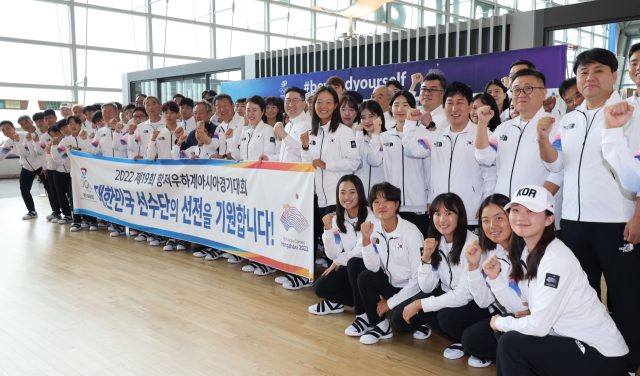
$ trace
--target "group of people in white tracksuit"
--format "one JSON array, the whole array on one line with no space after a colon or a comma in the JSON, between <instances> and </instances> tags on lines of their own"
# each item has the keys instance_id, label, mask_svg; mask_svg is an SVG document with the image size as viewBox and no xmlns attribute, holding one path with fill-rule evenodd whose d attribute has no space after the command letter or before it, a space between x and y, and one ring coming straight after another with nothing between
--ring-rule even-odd
<instances>
[{"instance_id":1,"label":"group of people in white tracksuit","mask_svg":"<svg viewBox=\"0 0 640 376\"><path fill-rule=\"evenodd\" d=\"M38 174L51 175L62 213L75 232L86 219L95 228L105 221L73 214L68 152L74 149L98 155L139 160L214 158L241 161L309 163L314 167L314 250L323 254L316 262L327 267L316 281L292 274L275 278L285 289L296 290L312 286L321 300L307 309L316 316L345 312L345 306L353 307L355 317L344 333L369 346L402 333L426 341L435 332L451 344L442 353L446 359L459 359L469 354L468 365L483 368L495 362L498 375L630 375L640 367L640 278L635 271L640 263L640 211L637 204L640 181L640 106L635 95L624 102L614 89L618 64L615 54L598 48L579 53L573 66L575 79L563 82L560 92L570 112L565 114L548 95L546 77L525 59L514 62L504 80L492 80L483 94L475 95L467 83L447 81L441 73L414 74L410 91L396 81L375 88L370 100L364 101L360 93L345 90L344 81L334 76L312 94L294 86L286 89L283 101L276 97L251 96L235 104L229 95L206 91L199 102L180 96L163 104L154 96L144 96L126 108L128 121L119 121L121 106L105 103L88 123L73 115L59 121L42 115L19 123L28 134L16 133L11 122L2 121L2 131L7 137L0 158L12 152L21 157L25 182ZM168 250L186 250L187 242L129 228L130 235ZM224 257L231 263L245 262L242 257L198 244L193 256L214 260ZM262 276L276 272L272 267L251 261L241 269ZM629 52L629 59L640 64L639 44ZM606 308L601 301L601 276L607 284ZM126 233L123 226L111 223L113 237ZM30 214L34 204L25 199Z\"/></svg>"}]
</instances>

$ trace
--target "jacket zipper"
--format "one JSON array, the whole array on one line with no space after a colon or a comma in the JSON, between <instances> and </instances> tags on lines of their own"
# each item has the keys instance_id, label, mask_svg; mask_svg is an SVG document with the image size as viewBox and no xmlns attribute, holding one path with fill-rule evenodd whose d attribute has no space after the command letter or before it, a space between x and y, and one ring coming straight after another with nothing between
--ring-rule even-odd
<instances>
[{"instance_id":1,"label":"jacket zipper","mask_svg":"<svg viewBox=\"0 0 640 376\"><path fill-rule=\"evenodd\" d=\"M449 168L448 179L448 192L450 192L450 181L452 165L453 156L458 137L459 137L459 133L456 137L455 141L452 143L451 137L448 135L444 136L448 138L449 138L451 146L450 164Z\"/></svg>"},{"instance_id":2,"label":"jacket zipper","mask_svg":"<svg viewBox=\"0 0 640 376\"><path fill-rule=\"evenodd\" d=\"M520 129L520 134L517 145L516 151L514 157L511 174L510 178L509 193L509 197L511 197L512 191L511 193L512 183L512 179L516 161L519 149L520 142L526 128L531 120L529 120L525 125L521 131ZM516 126L518 129L520 128Z\"/></svg>"},{"instance_id":3,"label":"jacket zipper","mask_svg":"<svg viewBox=\"0 0 640 376\"><path fill-rule=\"evenodd\" d=\"M326 194L324 187L324 169L321 169L321 185L325 199L325 204L328 203L327 197ZM322 142L320 148L319 155L319 159L322 159L322 149L324 141L324 130L320 127L319 126L320 131L321 129L323 134L322 137Z\"/></svg>"},{"instance_id":4,"label":"jacket zipper","mask_svg":"<svg viewBox=\"0 0 640 376\"><path fill-rule=\"evenodd\" d=\"M597 114L600 110L599 108L599 110L595 112L590 124L588 125L583 142L580 158L578 170L578 216L577 221L580 222L581 210L580 187L580 180L581 164L585 146L586 146L586 142L590 129ZM583 112L578 110L578 112L582 113L585 118L586 122L588 119L587 115Z\"/></svg>"}]
</instances>

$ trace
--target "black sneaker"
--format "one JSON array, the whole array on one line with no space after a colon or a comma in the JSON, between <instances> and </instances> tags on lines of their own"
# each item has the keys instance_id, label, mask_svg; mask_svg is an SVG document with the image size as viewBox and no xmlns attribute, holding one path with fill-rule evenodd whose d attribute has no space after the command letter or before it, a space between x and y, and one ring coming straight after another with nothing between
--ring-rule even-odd
<instances>
[{"instance_id":1,"label":"black sneaker","mask_svg":"<svg viewBox=\"0 0 640 376\"><path fill-rule=\"evenodd\" d=\"M62 218L56 223L63 225L61 224L69 224L73 223L73 218L70 216L66 216Z\"/></svg>"},{"instance_id":2,"label":"black sneaker","mask_svg":"<svg viewBox=\"0 0 640 376\"><path fill-rule=\"evenodd\" d=\"M29 211L27 214L22 217L23 220L27 220L34 219L38 217L37 212L33 211Z\"/></svg>"},{"instance_id":3,"label":"black sneaker","mask_svg":"<svg viewBox=\"0 0 640 376\"><path fill-rule=\"evenodd\" d=\"M56 218L57 215L56 212L52 212L50 215L46 216L47 221L48 220L51 220L55 218Z\"/></svg>"},{"instance_id":4,"label":"black sneaker","mask_svg":"<svg viewBox=\"0 0 640 376\"><path fill-rule=\"evenodd\" d=\"M76 232L81 230L82 229L81 224L77 223L73 223L70 228L71 233L72 232Z\"/></svg>"}]
</instances>

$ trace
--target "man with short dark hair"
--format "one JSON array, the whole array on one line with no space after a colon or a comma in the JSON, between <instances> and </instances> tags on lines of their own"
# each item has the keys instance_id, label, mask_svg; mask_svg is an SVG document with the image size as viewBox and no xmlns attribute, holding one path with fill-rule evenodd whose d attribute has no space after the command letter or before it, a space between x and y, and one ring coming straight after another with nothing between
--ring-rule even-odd
<instances>
[{"instance_id":1,"label":"man with short dark hair","mask_svg":"<svg viewBox=\"0 0 640 376\"><path fill-rule=\"evenodd\" d=\"M92 123L92 119L93 115L96 110L92 105L88 105L84 107L83 106L82 113L84 114L86 121L85 119L84 125L85 129L89 128L93 128Z\"/></svg>"},{"instance_id":2,"label":"man with short dark hair","mask_svg":"<svg viewBox=\"0 0 640 376\"><path fill-rule=\"evenodd\" d=\"M429 73L423 78L420 90L419 98L423 113L419 123L423 124L428 130L434 131L438 128L448 125L448 121L443 106L443 98L444 92L447 87L447 82L443 75L435 73Z\"/></svg>"},{"instance_id":3,"label":"man with short dark hair","mask_svg":"<svg viewBox=\"0 0 640 376\"><path fill-rule=\"evenodd\" d=\"M37 112L32 117L36 126L35 135L33 135L33 142L29 143L29 149L32 155L36 156L40 159L43 169L40 175L40 178L47 192L48 200L52 209L52 213L45 218L56 224L60 218L61 213L54 185L54 179L55 167L47 160L46 149L47 144L52 141L48 131L48 127L44 119L45 117L43 112Z\"/></svg>"},{"instance_id":4,"label":"man with short dark hair","mask_svg":"<svg viewBox=\"0 0 640 376\"><path fill-rule=\"evenodd\" d=\"M228 129L233 129L234 131L232 144L234 145L238 144L242 133L242 129L245 125L245 119L235 112L232 98L227 94L222 93L215 96L214 104L218 118L221 122L219 126L220 153L219 153L222 158L231 159L231 154L227 147L226 137L225 134Z\"/></svg>"},{"instance_id":5,"label":"man with short dark hair","mask_svg":"<svg viewBox=\"0 0 640 376\"><path fill-rule=\"evenodd\" d=\"M193 116L194 105L194 101L189 98L182 98L179 103L180 109L180 114L182 118L182 123L181 121L182 126L185 130L185 134L188 135L193 131L194 131L196 126L196 122Z\"/></svg>"},{"instance_id":6,"label":"man with short dark hair","mask_svg":"<svg viewBox=\"0 0 640 376\"><path fill-rule=\"evenodd\" d=\"M244 98L239 98L236 100L235 107L235 112L239 114L242 117L246 116L245 115L247 98L242 97Z\"/></svg>"},{"instance_id":7,"label":"man with short dark hair","mask_svg":"<svg viewBox=\"0 0 640 376\"><path fill-rule=\"evenodd\" d=\"M577 89L577 82L575 77L563 80L559 88L559 93L561 97L567 106L570 112L575 110L575 108L581 105L584 99L584 98Z\"/></svg>"},{"instance_id":8,"label":"man with short dark hair","mask_svg":"<svg viewBox=\"0 0 640 376\"><path fill-rule=\"evenodd\" d=\"M333 76L326 80L325 86L331 87L335 90L337 94L339 99L342 97L342 93L345 89L345 84L344 80L339 77L335 76Z\"/></svg>"},{"instance_id":9,"label":"man with short dark hair","mask_svg":"<svg viewBox=\"0 0 640 376\"><path fill-rule=\"evenodd\" d=\"M144 94L140 94L136 97L135 101L136 107L144 107L144 101L147 97L148 96Z\"/></svg>"},{"instance_id":10,"label":"man with short dark hair","mask_svg":"<svg viewBox=\"0 0 640 376\"><path fill-rule=\"evenodd\" d=\"M398 80L394 79L391 79L386 82L385 86L390 87L395 94L398 91L403 90L403 86L402 85Z\"/></svg>"},{"instance_id":11,"label":"man with short dark hair","mask_svg":"<svg viewBox=\"0 0 640 376\"><path fill-rule=\"evenodd\" d=\"M626 99L631 103L640 104L640 99L639 95L640 87L640 43L635 43L637 44L632 45L630 49L628 54L629 64L629 71L628 71L631 81L636 84L636 90L633 95Z\"/></svg>"},{"instance_id":12,"label":"man with short dark hair","mask_svg":"<svg viewBox=\"0 0 640 376\"><path fill-rule=\"evenodd\" d=\"M634 373L640 366L640 322L637 318L640 307L640 280L637 269L640 264L640 249L636 246L640 241L640 208L637 204L637 193L626 190L621 180L619 166L614 169L603 156L602 145L607 143L607 136L623 138L636 147L640 144L640 115L637 107L626 116L618 116L609 109L624 103L614 88L617 77L618 60L612 52L599 47L579 53L574 63L573 71L577 78L577 89L585 98L583 103L561 120L556 134L550 137L554 121L538 121L538 139L541 157L550 172L563 172L565 191L570 193L564 196L562 219L562 240L575 254L586 274L590 283L600 298L601 280L603 273L607 284L607 305L630 350L628 371Z\"/></svg>"},{"instance_id":13,"label":"man with short dark hair","mask_svg":"<svg viewBox=\"0 0 640 376\"><path fill-rule=\"evenodd\" d=\"M513 82L513 77L518 70L525 69L536 69L535 65L531 62L527 60L518 60L513 62L510 67L510 71L508 76L502 78L503 85L510 89Z\"/></svg>"}]
</instances>

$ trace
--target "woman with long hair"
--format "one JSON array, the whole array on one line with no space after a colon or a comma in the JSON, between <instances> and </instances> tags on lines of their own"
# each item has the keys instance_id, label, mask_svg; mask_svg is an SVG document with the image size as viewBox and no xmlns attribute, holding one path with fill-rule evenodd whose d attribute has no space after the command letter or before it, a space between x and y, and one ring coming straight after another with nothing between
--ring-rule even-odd
<instances>
[{"instance_id":1,"label":"woman with long hair","mask_svg":"<svg viewBox=\"0 0 640 376\"><path fill-rule=\"evenodd\" d=\"M375 129L377 123L381 133L386 132L385 121L383 112L379 104L375 101L371 100L367 100L360 105L359 114L360 121L356 128L356 142L361 160L361 165L355 173L362 181L366 192L369 192L372 186L385 181L383 166L372 166L368 161L367 156L370 150L371 137L373 136Z\"/></svg>"},{"instance_id":2,"label":"woman with long hair","mask_svg":"<svg viewBox=\"0 0 640 376\"><path fill-rule=\"evenodd\" d=\"M266 105L265 111L262 117L263 122L268 125L272 128L279 122L284 124L285 119L284 116L284 102L278 97L273 96L269 96L264 98ZM276 151L279 152L281 147L282 140L276 137Z\"/></svg>"},{"instance_id":3,"label":"woman with long hair","mask_svg":"<svg viewBox=\"0 0 640 376\"><path fill-rule=\"evenodd\" d=\"M374 124L374 131L371 137L370 146L366 161L372 166L383 166L385 180L402 190L400 214L404 219L416 225L425 237L427 233L428 223L427 203L428 189L428 174L424 165L424 158L413 158L406 155L403 143L403 133L405 122L416 122L421 116L420 111L416 109L415 97L408 91L402 90L395 93L391 101L391 111L396 124L385 132L382 132L381 124ZM427 132L426 128L417 128L416 133Z\"/></svg>"},{"instance_id":4,"label":"woman with long hair","mask_svg":"<svg viewBox=\"0 0 640 376\"><path fill-rule=\"evenodd\" d=\"M368 205L367 198L362 181L354 174L342 176L338 183L336 195L337 204L335 214L327 214L323 219L324 232L322 236L326 254L334 262L315 283L314 289L317 296L325 300L309 307L309 313L320 315L343 312L345 305L355 307L356 321L344 333L348 335L357 336L362 334L362 328L369 325L357 285L358 275L366 268L362 260L362 247L361 226L363 222L376 220Z\"/></svg>"},{"instance_id":5,"label":"woman with long hair","mask_svg":"<svg viewBox=\"0 0 640 376\"><path fill-rule=\"evenodd\" d=\"M498 342L497 357L497 375L567 375L571 374L590 375L630 375L626 356L629 350L621 334L604 306L599 300L578 260L570 249L555 237L555 203L553 195L544 188L536 185L530 185L518 189L505 209L509 210L509 221L514 233L511 238L508 251L510 263L509 281L500 277L501 266L495 255L484 262L482 267L487 276L487 281L496 297L505 307L520 306L523 300L527 302L530 314L523 317L493 315L490 325L494 331L503 333ZM509 288L512 283L518 288Z\"/></svg>"},{"instance_id":6,"label":"woman with long hair","mask_svg":"<svg viewBox=\"0 0 640 376\"><path fill-rule=\"evenodd\" d=\"M478 124L478 118L477 113L478 109L485 106L489 106L494 111L494 115L489 123L488 129L493 132L502 121L500 119L500 113L497 106L494 98L490 95L486 93L479 93L481 94L476 94L473 98L472 108L470 114L470 119L474 124Z\"/></svg>"},{"instance_id":7,"label":"woman with long hair","mask_svg":"<svg viewBox=\"0 0 640 376\"><path fill-rule=\"evenodd\" d=\"M357 126L360 120L358 109L358 104L356 100L352 97L347 95L343 95L339 103L339 107L341 116L342 123L353 130L355 135L356 130L355 126Z\"/></svg>"},{"instance_id":8,"label":"woman with long hair","mask_svg":"<svg viewBox=\"0 0 640 376\"><path fill-rule=\"evenodd\" d=\"M320 238L323 232L322 218L336 210L336 198L335 194L338 181L342 176L353 174L360 165L360 160L353 131L341 123L340 112L338 106L339 102L337 94L331 87L323 86L315 92L312 109L312 129L301 135L302 150L301 157L303 163L311 163L315 170L314 177L315 194L314 207L315 226L314 239ZM282 287L295 289L301 288L286 281ZM313 250L315 251L318 247L317 239ZM305 283L300 283L301 287L306 287Z\"/></svg>"},{"instance_id":9,"label":"woman with long hair","mask_svg":"<svg viewBox=\"0 0 640 376\"><path fill-rule=\"evenodd\" d=\"M503 85L501 81L497 79L493 79L488 82L485 87L484 93L491 95L494 99L497 105L499 112L501 121L505 121L510 119L508 109L510 101L507 92L508 91L507 87Z\"/></svg>"},{"instance_id":10,"label":"woman with long hair","mask_svg":"<svg viewBox=\"0 0 640 376\"><path fill-rule=\"evenodd\" d=\"M424 242L424 251L418 273L418 281L421 291L398 306L393 316L394 327L401 333L413 333L414 339L425 339L430 337L432 329L453 343L443 352L446 359L458 359L465 355L461 342L464 330L476 323L491 316L489 309L479 307L469 290L467 278L467 262L463 250L470 244L478 240L477 236L468 230L466 211L462 199L454 193L445 193L438 196L433 200L430 211L429 236Z\"/></svg>"}]
</instances>

